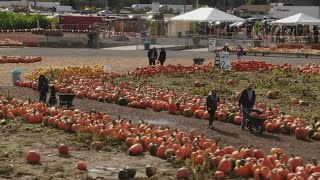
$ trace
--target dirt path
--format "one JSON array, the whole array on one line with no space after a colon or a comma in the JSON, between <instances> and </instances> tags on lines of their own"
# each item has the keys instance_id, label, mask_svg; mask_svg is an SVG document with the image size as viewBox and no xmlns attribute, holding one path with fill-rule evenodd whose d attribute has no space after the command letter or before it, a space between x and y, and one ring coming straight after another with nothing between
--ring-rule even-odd
<instances>
[{"instance_id":1,"label":"dirt path","mask_svg":"<svg viewBox=\"0 0 320 180\"><path fill-rule=\"evenodd\" d=\"M193 129L198 133L204 133L209 137L214 137L215 139L222 138L219 144L227 145L229 144L238 147L242 145L252 145L256 147L263 148L268 154L272 147L276 146L281 147L291 154L302 156L307 161L311 161L312 158L320 158L320 153L319 149L320 145L319 141L308 140L304 141L298 140L292 135L287 136L279 134L275 134L265 133L261 136L257 136L247 131L240 130L240 127L232 124L219 122L215 122L216 131L208 130L208 122L204 120L192 118L188 118L178 115L171 115L166 112L157 113L151 110L143 110L119 106L114 104L102 103L95 101L84 99L74 99L75 108L86 110L95 109L102 112L106 112L114 117L118 115L128 118L136 122L138 122L140 118L150 123L159 125L162 124L174 128L179 128L180 130L187 131ZM38 94L34 91L26 88L10 87L0 87L0 93L7 93L9 90L13 97L26 100L29 98L38 101Z\"/></svg>"}]
</instances>

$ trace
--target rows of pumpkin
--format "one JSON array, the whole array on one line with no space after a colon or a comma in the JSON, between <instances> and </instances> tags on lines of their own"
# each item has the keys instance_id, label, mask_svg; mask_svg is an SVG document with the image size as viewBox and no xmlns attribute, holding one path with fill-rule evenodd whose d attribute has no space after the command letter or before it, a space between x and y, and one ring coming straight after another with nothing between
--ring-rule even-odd
<instances>
[{"instance_id":1,"label":"rows of pumpkin","mask_svg":"<svg viewBox=\"0 0 320 180\"><path fill-rule=\"evenodd\" d=\"M232 61L232 71L244 71L259 72L270 71L276 69L283 69L284 71L291 72L301 72L305 74L316 75L320 75L320 65L310 63L305 65L297 66L296 67L292 65L287 63L281 64L274 64L259 60L243 60L239 61Z\"/></svg>"},{"instance_id":2,"label":"rows of pumpkin","mask_svg":"<svg viewBox=\"0 0 320 180\"><path fill-rule=\"evenodd\" d=\"M145 109L149 108L158 112L167 111L171 114L180 114L186 117L191 117L193 116L200 119L209 119L210 117L205 104L206 99L197 95L195 96L180 95L170 90L151 88L153 87L141 87L140 91L144 93L138 93L132 84L122 82L118 87L111 84L104 86L102 82L95 79L76 78L74 77L67 83L71 83L66 89L59 83L54 84L58 92L62 94L71 93L75 93L78 98L86 98L102 102L115 103L124 106L129 106L135 108ZM282 116L279 108L273 107L275 108L268 107L263 103L258 103L255 107L263 112L259 117L253 112L251 116L262 119L267 119L263 125L267 132L273 133L277 132L285 134L295 134L298 139L303 139L312 138L316 140L320 140L320 120L309 126L304 119L289 115ZM215 114L215 118L219 121L233 123L240 126L243 114L241 110L237 107L237 103L226 103L221 101ZM27 86L32 88L35 90L37 86L37 82L19 82L17 85L22 87ZM293 98L291 103L296 104L300 102L296 99L298 98Z\"/></svg>"},{"instance_id":3,"label":"rows of pumpkin","mask_svg":"<svg viewBox=\"0 0 320 180\"><path fill-rule=\"evenodd\" d=\"M260 47L252 47L250 48L245 48L245 51L249 53L257 53L274 54L297 54L306 55L304 54L311 55L320 55L320 50L312 49L298 49L282 48L278 48Z\"/></svg>"},{"instance_id":4,"label":"rows of pumpkin","mask_svg":"<svg viewBox=\"0 0 320 180\"><path fill-rule=\"evenodd\" d=\"M42 58L38 56L0 56L0 64L3 63L32 63L41 61Z\"/></svg>"},{"instance_id":5,"label":"rows of pumpkin","mask_svg":"<svg viewBox=\"0 0 320 180\"><path fill-rule=\"evenodd\" d=\"M27 123L35 124L40 123L70 132L94 134L102 139L107 137L113 141L123 141L128 148L128 153L133 156L142 154L148 151L152 155L169 161L190 159L194 165L187 167L182 167L176 171L176 175L178 179L188 179L192 174L203 180L206 172L214 171L213 176L219 179L224 179L230 174L242 177L253 177L256 179L268 179L272 180L289 179L299 179L316 180L320 178L320 168L315 159L313 164L304 164L302 157L291 157L282 149L278 147L272 148L268 156L262 149L242 146L239 150L230 145L224 146L219 146L218 141L209 138L204 134L198 135L192 130L188 133L167 127L150 125L142 121L137 125L126 119L111 120L110 116L103 113L98 113L94 111L86 112L78 110L73 111L46 107L43 103L30 103L30 101L25 102L16 99L8 100L0 96L0 118L7 118L3 121L9 121L16 116L23 117ZM27 154L27 162L34 164L39 163L41 156L40 152L32 151ZM97 149L101 149L106 145L105 141L94 140L91 145ZM68 153L68 147L62 144L59 148L59 152L63 154ZM79 162L77 167L81 170L86 170L87 166L86 162ZM122 171L118 178L123 179L128 179L128 173ZM151 177L157 171L152 171L148 173ZM201 167L201 173L195 170Z\"/></svg>"},{"instance_id":6,"label":"rows of pumpkin","mask_svg":"<svg viewBox=\"0 0 320 180\"><path fill-rule=\"evenodd\" d=\"M197 66L191 65L193 66L183 66L179 64L175 65L158 66L154 66L138 67L130 72L120 73L112 71L107 73L104 72L104 65L75 66L59 67L48 67L40 68L33 72L29 74L25 75L25 78L32 80L37 80L40 75L46 75L50 77L62 79L67 79L72 76L81 77L100 77L112 79L122 76L154 76L158 74L162 74L185 73L189 73L191 74L199 72L207 72L211 71L213 67L211 63Z\"/></svg>"},{"instance_id":7,"label":"rows of pumpkin","mask_svg":"<svg viewBox=\"0 0 320 180\"><path fill-rule=\"evenodd\" d=\"M73 93L79 98L86 98L102 102L115 103L124 106L129 106L135 108L145 109L149 108L155 111L167 111L171 114L180 114L189 117L193 116L197 118L209 119L210 115L206 110L205 101L206 101L205 97L196 96L192 96L184 94L178 94L171 90L154 88L148 86L136 88L136 85L129 82L123 82L118 85L111 83L104 83L103 79L95 78L88 78L72 76L72 77L63 80L59 83L55 81L54 86L60 94ZM320 122L314 122L318 124L314 124L309 127L304 119L303 119L290 116L289 120L281 116L279 108L273 108L267 107L262 103L257 104L257 108L264 112L263 118L268 117L264 127L269 133L278 132L288 134L292 133L296 135L298 139L306 139L307 137L320 140ZM237 106L237 103L226 104L225 102L221 102L215 115L216 119L223 122L228 122L241 125L242 113ZM37 86L37 82L25 82L21 81L16 84L21 87L27 87L32 88L35 90ZM292 104L295 105L301 102L296 98L292 98ZM198 66L198 70L202 71L208 67L206 66ZM181 66L171 65L170 69L177 68L181 68ZM272 90L267 95L268 98L272 98ZM113 74L115 75L109 78L114 78L119 76L119 74ZM141 68L136 68L140 71L141 71ZM159 68L150 68L154 70ZM195 85L199 85L198 81ZM236 97L240 97L238 93ZM150 69L149 67L145 69Z\"/></svg>"}]
</instances>

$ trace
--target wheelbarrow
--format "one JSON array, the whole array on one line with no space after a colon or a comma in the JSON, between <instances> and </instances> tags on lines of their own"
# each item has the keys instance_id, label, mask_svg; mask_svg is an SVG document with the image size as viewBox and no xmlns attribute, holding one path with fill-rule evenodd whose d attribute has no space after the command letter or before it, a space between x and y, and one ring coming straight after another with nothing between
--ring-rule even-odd
<instances>
[{"instance_id":1,"label":"wheelbarrow","mask_svg":"<svg viewBox=\"0 0 320 180\"><path fill-rule=\"evenodd\" d=\"M248 112L243 110L243 115L245 115L248 121L247 124L247 128L248 126L249 130L253 131L255 129L256 132L260 134L261 134L265 131L264 124L264 123L267 119L268 118L264 119L256 118L251 116ZM256 112L258 115L263 114L262 112L256 109L253 109L252 112Z\"/></svg>"},{"instance_id":2,"label":"wheelbarrow","mask_svg":"<svg viewBox=\"0 0 320 180\"><path fill-rule=\"evenodd\" d=\"M75 94L59 94L60 107L66 107L68 109L73 106L73 99L75 98Z\"/></svg>"}]
</instances>

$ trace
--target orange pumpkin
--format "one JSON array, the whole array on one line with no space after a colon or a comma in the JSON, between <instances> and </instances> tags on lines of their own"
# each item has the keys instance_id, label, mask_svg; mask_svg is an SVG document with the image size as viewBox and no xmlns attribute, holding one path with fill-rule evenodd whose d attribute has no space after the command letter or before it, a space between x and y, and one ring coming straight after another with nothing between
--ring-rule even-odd
<instances>
[{"instance_id":1,"label":"orange pumpkin","mask_svg":"<svg viewBox=\"0 0 320 180\"><path fill-rule=\"evenodd\" d=\"M217 169L218 171L222 171L223 173L228 174L232 172L232 164L231 159L225 158L221 160L219 164Z\"/></svg>"},{"instance_id":2,"label":"orange pumpkin","mask_svg":"<svg viewBox=\"0 0 320 180\"><path fill-rule=\"evenodd\" d=\"M83 171L87 170L87 163L83 162L84 161L79 161L77 165L77 168L80 170L85 170Z\"/></svg>"},{"instance_id":3,"label":"orange pumpkin","mask_svg":"<svg viewBox=\"0 0 320 180\"><path fill-rule=\"evenodd\" d=\"M188 168L184 167L180 168L176 171L176 176L178 180L184 179L188 179L190 176L190 172Z\"/></svg>"},{"instance_id":4,"label":"orange pumpkin","mask_svg":"<svg viewBox=\"0 0 320 180\"><path fill-rule=\"evenodd\" d=\"M39 152L33 151L29 151L26 158L28 163L31 164L39 164L40 162L41 156Z\"/></svg>"},{"instance_id":5,"label":"orange pumpkin","mask_svg":"<svg viewBox=\"0 0 320 180\"><path fill-rule=\"evenodd\" d=\"M129 149L129 155L136 156L134 155L139 155L144 152L142 151L144 150L142 145L139 143L132 145Z\"/></svg>"}]
</instances>

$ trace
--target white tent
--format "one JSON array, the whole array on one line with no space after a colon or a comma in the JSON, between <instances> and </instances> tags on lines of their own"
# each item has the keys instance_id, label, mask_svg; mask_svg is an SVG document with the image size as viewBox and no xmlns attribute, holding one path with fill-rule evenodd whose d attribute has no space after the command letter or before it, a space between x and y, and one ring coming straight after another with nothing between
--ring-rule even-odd
<instances>
[{"instance_id":1,"label":"white tent","mask_svg":"<svg viewBox=\"0 0 320 180\"><path fill-rule=\"evenodd\" d=\"M209 22L219 21L224 22L231 22L242 21L240 22L246 21L243 19L238 17L227 13L216 9L214 8L201 8L194 10L178 16L171 18L170 21L190 21Z\"/></svg>"},{"instance_id":2,"label":"white tent","mask_svg":"<svg viewBox=\"0 0 320 180\"><path fill-rule=\"evenodd\" d=\"M301 13L294 15L286 18L271 22L272 25L285 25L289 26L304 25L320 25L320 19L318 19L314 17Z\"/></svg>"}]
</instances>

